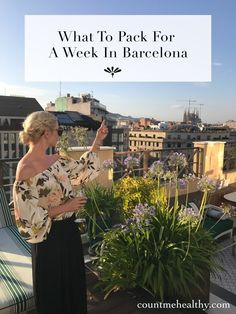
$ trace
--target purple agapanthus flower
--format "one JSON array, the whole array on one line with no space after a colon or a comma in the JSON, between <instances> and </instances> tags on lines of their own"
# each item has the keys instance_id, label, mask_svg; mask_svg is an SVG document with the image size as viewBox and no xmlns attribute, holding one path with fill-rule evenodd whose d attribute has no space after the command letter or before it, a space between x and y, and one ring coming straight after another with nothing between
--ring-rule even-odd
<instances>
[{"instance_id":1,"label":"purple agapanthus flower","mask_svg":"<svg viewBox=\"0 0 236 314\"><path fill-rule=\"evenodd\" d=\"M170 155L168 163L170 167L175 168L173 169L179 168L177 169L185 168L187 165L187 160L185 154L176 152Z\"/></svg>"},{"instance_id":2,"label":"purple agapanthus flower","mask_svg":"<svg viewBox=\"0 0 236 314\"><path fill-rule=\"evenodd\" d=\"M108 160L104 160L103 163L103 169L113 169L117 167L117 165L115 161L111 159L106 159Z\"/></svg>"},{"instance_id":3,"label":"purple agapanthus flower","mask_svg":"<svg viewBox=\"0 0 236 314\"><path fill-rule=\"evenodd\" d=\"M186 182L188 182L192 181L196 179L196 176L194 174L188 173L190 174L184 174L183 177L184 178Z\"/></svg>"},{"instance_id":4,"label":"purple agapanthus flower","mask_svg":"<svg viewBox=\"0 0 236 314\"><path fill-rule=\"evenodd\" d=\"M202 176L202 177L203 178L199 179L198 186L199 190L203 191L204 192L208 192L217 190L219 188L221 184L221 180L217 179L212 179L206 176Z\"/></svg>"},{"instance_id":5,"label":"purple agapanthus flower","mask_svg":"<svg viewBox=\"0 0 236 314\"><path fill-rule=\"evenodd\" d=\"M194 208L188 207L190 208L183 207L180 211L178 215L179 220L183 222L184 223L190 222L195 223L199 220L200 216L200 215L199 211L192 209Z\"/></svg>"},{"instance_id":6,"label":"purple agapanthus flower","mask_svg":"<svg viewBox=\"0 0 236 314\"><path fill-rule=\"evenodd\" d=\"M164 163L162 161L158 160L156 161L154 161L150 167L150 168L147 173L147 177L156 178L163 176L164 172Z\"/></svg>"},{"instance_id":7,"label":"purple agapanthus flower","mask_svg":"<svg viewBox=\"0 0 236 314\"><path fill-rule=\"evenodd\" d=\"M176 175L176 171L171 171L169 170L165 172L163 176L163 178L165 181L169 181L170 182L174 180L175 178L176 180L177 173Z\"/></svg>"},{"instance_id":8,"label":"purple agapanthus flower","mask_svg":"<svg viewBox=\"0 0 236 314\"><path fill-rule=\"evenodd\" d=\"M131 169L135 167L139 167L140 163L140 160L138 158L130 156L128 156L124 161L124 165L129 169Z\"/></svg>"},{"instance_id":9,"label":"purple agapanthus flower","mask_svg":"<svg viewBox=\"0 0 236 314\"><path fill-rule=\"evenodd\" d=\"M149 206L146 202L145 204L139 203L140 204L136 205L132 212L133 216L127 219L126 222L128 224L134 224L138 226L138 228L139 228L144 225L146 226L150 224L152 217L156 215L156 208L153 206Z\"/></svg>"},{"instance_id":10,"label":"purple agapanthus flower","mask_svg":"<svg viewBox=\"0 0 236 314\"><path fill-rule=\"evenodd\" d=\"M178 185L180 189L184 189L185 188L187 183L185 179L181 178L183 179L178 179Z\"/></svg>"}]
</instances>

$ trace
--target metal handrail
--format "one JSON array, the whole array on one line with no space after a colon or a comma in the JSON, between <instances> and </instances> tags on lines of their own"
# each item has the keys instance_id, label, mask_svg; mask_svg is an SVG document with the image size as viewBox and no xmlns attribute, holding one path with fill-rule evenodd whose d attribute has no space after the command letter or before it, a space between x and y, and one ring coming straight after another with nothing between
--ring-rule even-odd
<instances>
[{"instance_id":1,"label":"metal handrail","mask_svg":"<svg viewBox=\"0 0 236 314\"><path fill-rule=\"evenodd\" d=\"M114 171L115 179L117 179L121 176L125 175L127 170L121 159L123 157L132 155L137 156L138 154L140 161L143 157L143 167L135 168L135 175L144 175L148 170L151 162L160 159L165 162L169 157L170 153L177 152L181 152L186 154L186 152L192 152L187 158L188 163L189 163L191 172L194 172L195 168L195 175L198 176L202 175L203 156L202 151L203 153L203 148L196 148L190 147L192 148L174 148L176 149L170 148L161 149L143 150L132 151L118 152L114 152L114 159L117 163L120 169ZM155 153L159 154L163 158L149 156L151 153ZM196 156L195 161L194 158L195 154ZM163 156L165 156L164 161Z\"/></svg>"}]
</instances>

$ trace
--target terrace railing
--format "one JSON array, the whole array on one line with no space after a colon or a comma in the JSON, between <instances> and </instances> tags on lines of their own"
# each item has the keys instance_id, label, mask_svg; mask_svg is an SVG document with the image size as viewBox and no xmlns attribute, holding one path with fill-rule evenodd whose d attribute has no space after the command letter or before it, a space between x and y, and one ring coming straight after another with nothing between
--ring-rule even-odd
<instances>
[{"instance_id":1,"label":"terrace railing","mask_svg":"<svg viewBox=\"0 0 236 314\"><path fill-rule=\"evenodd\" d=\"M236 170L236 143L226 143L224 147L224 156L223 171L225 171Z\"/></svg>"},{"instance_id":2,"label":"terrace railing","mask_svg":"<svg viewBox=\"0 0 236 314\"><path fill-rule=\"evenodd\" d=\"M113 174L115 180L122 177L127 175L127 170L124 161L128 156L131 156L139 159L140 166L134 169L134 174L138 176L143 176L148 170L151 165L154 161L159 160L166 162L171 154L175 152L182 153L186 156L188 163L188 172L196 175L197 176L202 176L202 162L203 164L202 155L202 148L184 148L186 149L181 148L177 149L147 150L130 151L122 152L114 152L114 160L116 164L116 168Z\"/></svg>"},{"instance_id":3,"label":"terrace railing","mask_svg":"<svg viewBox=\"0 0 236 314\"><path fill-rule=\"evenodd\" d=\"M0 159L0 186L4 186L5 192L6 190L6 195L8 199L8 201L10 201L12 194L12 186L14 182L16 170L17 165L20 159L21 158L10 158L8 159Z\"/></svg>"}]
</instances>

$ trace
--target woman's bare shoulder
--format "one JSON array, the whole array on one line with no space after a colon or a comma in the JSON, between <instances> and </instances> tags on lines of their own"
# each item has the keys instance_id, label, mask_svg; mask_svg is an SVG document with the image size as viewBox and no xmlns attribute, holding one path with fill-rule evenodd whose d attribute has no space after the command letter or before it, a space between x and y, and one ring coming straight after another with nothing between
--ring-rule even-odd
<instances>
[{"instance_id":1,"label":"woman's bare shoulder","mask_svg":"<svg viewBox=\"0 0 236 314\"><path fill-rule=\"evenodd\" d=\"M20 160L17 166L16 173L16 181L21 181L26 180L32 177L36 174L36 170L33 163L29 161L25 160Z\"/></svg>"},{"instance_id":2,"label":"woman's bare shoulder","mask_svg":"<svg viewBox=\"0 0 236 314\"><path fill-rule=\"evenodd\" d=\"M21 181L26 180L33 177L42 172L54 163L58 158L58 154L54 154L48 156L43 160L36 159L26 155L20 160L17 166L16 173L16 181Z\"/></svg>"}]
</instances>

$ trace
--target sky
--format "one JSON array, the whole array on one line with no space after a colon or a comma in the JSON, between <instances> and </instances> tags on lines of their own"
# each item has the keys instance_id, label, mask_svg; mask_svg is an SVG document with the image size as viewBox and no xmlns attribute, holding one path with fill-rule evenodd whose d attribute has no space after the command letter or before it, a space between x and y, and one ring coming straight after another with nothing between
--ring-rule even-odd
<instances>
[{"instance_id":1,"label":"sky","mask_svg":"<svg viewBox=\"0 0 236 314\"><path fill-rule=\"evenodd\" d=\"M223 122L230 119L236 120L236 53L236 37L234 33L236 26L236 0L230 0L92 0L40 0L0 0L0 95L20 95L28 97L35 97L43 108L48 102L53 101L59 96L60 82L24 82L24 15L37 14L51 14L56 15L71 14L75 15L86 14L93 15L102 14L133 15L137 14L178 15L197 15L201 14L212 15L212 82L152 82L122 82L103 82L62 82L61 89L62 95L69 93L74 96L78 96L82 92L92 92L94 97L107 107L108 111L136 117L148 117L163 121L167 120L182 121L184 109L188 107L188 99L197 101L192 104L199 109L201 103L201 115L203 122L214 123Z\"/></svg>"}]
</instances>

